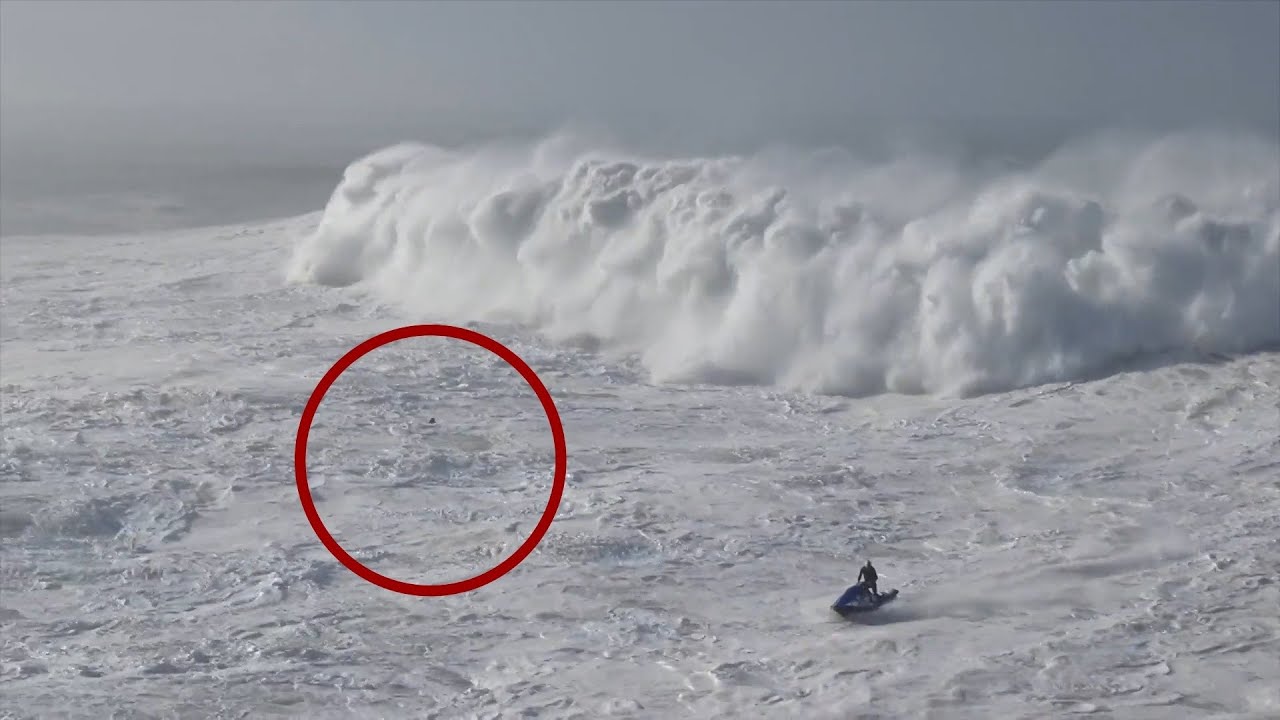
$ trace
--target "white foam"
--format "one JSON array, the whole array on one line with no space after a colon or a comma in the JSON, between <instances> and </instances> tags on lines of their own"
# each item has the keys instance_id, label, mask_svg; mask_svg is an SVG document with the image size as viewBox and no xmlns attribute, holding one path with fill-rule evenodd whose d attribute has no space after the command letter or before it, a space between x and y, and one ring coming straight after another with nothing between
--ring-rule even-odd
<instances>
[{"instance_id":1,"label":"white foam","mask_svg":"<svg viewBox=\"0 0 1280 720\"><path fill-rule=\"evenodd\" d=\"M844 718L872 705L897 718L957 713L992 718L1089 712L1127 717L1200 716L1206 706L1236 717L1275 717L1280 673L1276 526L1280 353L1121 374L1087 384L1018 391L966 401L884 397L848 402L709 387L673 391L634 384L631 371L586 352L558 352L524 333L486 327L531 360L550 387L565 423L571 475L549 534L518 568L472 594L424 599L381 590L348 571L317 539L301 509L290 470L300 411L319 378L356 343L407 319L382 307L363 313L326 287L282 288L274 269L317 215L279 223L107 238L17 238L0 241L0 488L0 624L17 642L0 643L0 680L13 707L74 708L84 716L175 715L191 707L218 707L228 715L379 716L402 704L420 715L535 714L544 717ZM324 524L351 554L376 571L411 583L455 580L493 566L526 539L546 504L552 451L544 412L528 386L499 358L422 338L382 347L347 370L324 398L307 446L308 479ZM868 558L880 569L880 587L902 590L892 606L845 623L827 609ZM120 693L121 682L147 682L148 694Z\"/></svg>"},{"instance_id":2,"label":"white foam","mask_svg":"<svg viewBox=\"0 0 1280 720\"><path fill-rule=\"evenodd\" d=\"M504 320L530 324L556 339L591 337L610 347L639 352L656 381L750 382L854 396L881 392L969 394L1086 377L1136 355L1177 351L1237 353L1272 347L1280 341L1280 147L1270 140L1222 135L1183 135L1149 140L1110 138L1071 145L1028 171L980 170L922 154L871 163L843 152L775 151L736 157L659 159L592 149L563 136L539 144L454 151L409 143L385 149L351 164L315 232L299 243L289 271L293 280L339 286L360 284L438 321Z\"/></svg>"}]
</instances>

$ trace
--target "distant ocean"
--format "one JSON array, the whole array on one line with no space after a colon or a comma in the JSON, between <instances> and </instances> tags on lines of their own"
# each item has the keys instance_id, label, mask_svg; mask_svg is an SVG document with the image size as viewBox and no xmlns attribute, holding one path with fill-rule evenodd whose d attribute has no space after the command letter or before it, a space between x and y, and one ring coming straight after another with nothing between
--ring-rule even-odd
<instances>
[{"instance_id":1,"label":"distant ocean","mask_svg":"<svg viewBox=\"0 0 1280 720\"><path fill-rule=\"evenodd\" d=\"M121 161L100 161L73 155L68 157L52 152L7 152L0 166L0 236L29 235L73 235L130 233L263 220L321 210L342 176L343 163L319 163L183 161L144 157Z\"/></svg>"}]
</instances>

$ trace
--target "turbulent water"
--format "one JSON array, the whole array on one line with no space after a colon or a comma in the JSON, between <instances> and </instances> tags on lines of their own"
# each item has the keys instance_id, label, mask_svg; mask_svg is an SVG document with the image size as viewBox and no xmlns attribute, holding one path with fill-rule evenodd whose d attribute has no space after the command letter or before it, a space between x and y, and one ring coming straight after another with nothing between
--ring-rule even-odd
<instances>
[{"instance_id":1,"label":"turbulent water","mask_svg":"<svg viewBox=\"0 0 1280 720\"><path fill-rule=\"evenodd\" d=\"M1239 353L1280 346L1280 154L1273 142L1220 136L1178 136L1138 143L1102 140L1065 150L1035 167L1014 171L974 168L919 155L872 163L844 153L763 153L758 156L660 161L576 148L569 140L461 154L418 145L390 148L353 164L293 266L295 278L339 287L360 281L420 312L455 318L519 320L561 339L583 339L638 351L654 380L759 383L794 389L861 396L882 392L969 395L1094 376L1136 355L1182 351Z\"/></svg>"},{"instance_id":2,"label":"turbulent water","mask_svg":"<svg viewBox=\"0 0 1280 720\"><path fill-rule=\"evenodd\" d=\"M0 711L12 717L609 717L1268 718L1280 713L1280 437L1280 150L1271 142L1224 136L1182 136L1135 142L1115 138L1069 147L1035 167L1008 169L906 154L891 160L779 150L744 157L661 159L555 141L463 151L401 145L353 163L323 213L270 223L135 236L4 238L0 260L3 444L0 460ZM386 592L347 572L320 543L300 508L292 466L301 409L321 375L356 343L394 326L424 322L467 323L507 344L540 374L564 419L570 473L556 520L537 550L511 574L471 594L422 599ZM546 418L532 390L498 358L456 340L406 339L368 355L340 378L321 405L306 453L311 489L324 522L344 548L374 570L414 583L455 581L492 567L527 538L547 501L553 456ZM890 607L849 623L827 609L869 557L900 596Z\"/></svg>"}]
</instances>

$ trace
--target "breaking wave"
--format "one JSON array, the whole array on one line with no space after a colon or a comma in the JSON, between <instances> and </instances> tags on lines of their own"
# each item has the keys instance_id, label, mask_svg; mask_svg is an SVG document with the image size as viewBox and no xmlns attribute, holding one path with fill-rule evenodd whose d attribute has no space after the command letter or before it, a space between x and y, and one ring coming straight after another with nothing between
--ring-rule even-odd
<instances>
[{"instance_id":1,"label":"breaking wave","mask_svg":"<svg viewBox=\"0 0 1280 720\"><path fill-rule=\"evenodd\" d=\"M886 392L965 395L1089 377L1133 356L1163 352L1239 353L1271 348L1280 343L1280 146L1268 139L1202 133L1149 139L1099 138L1065 147L1032 167L1009 169L911 153L873 161L842 151L771 150L748 156L676 159L648 158L559 136L537 143L454 150L415 144L392 146L351 164L314 231L300 242L288 268L292 280L334 286L363 285L386 299L448 321L514 321L537 328L553 340L590 340L639 355L657 382L759 383L822 393L862 395Z\"/></svg>"}]
</instances>

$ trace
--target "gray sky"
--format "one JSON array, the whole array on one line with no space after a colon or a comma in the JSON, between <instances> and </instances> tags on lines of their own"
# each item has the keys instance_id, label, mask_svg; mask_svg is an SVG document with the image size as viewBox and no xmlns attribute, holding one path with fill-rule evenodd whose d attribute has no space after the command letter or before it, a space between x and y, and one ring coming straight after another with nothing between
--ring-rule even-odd
<instances>
[{"instance_id":1,"label":"gray sky","mask_svg":"<svg viewBox=\"0 0 1280 720\"><path fill-rule=\"evenodd\" d=\"M1173 2L818 3L814 4L617 2L517 3L339 2L22 2L0 2L0 132L10 138L52 138L58 142L198 142L219 147L323 143L335 139L374 144L405 138L449 142L474 134L539 129L568 121L597 124L625 135L661 137L693 147L728 142L830 140L855 127L925 125L968 132L984 126L997 133L1038 128L1059 132L1118 125L1160 128L1210 125L1247 126L1280 135L1280 2Z\"/></svg>"}]
</instances>

